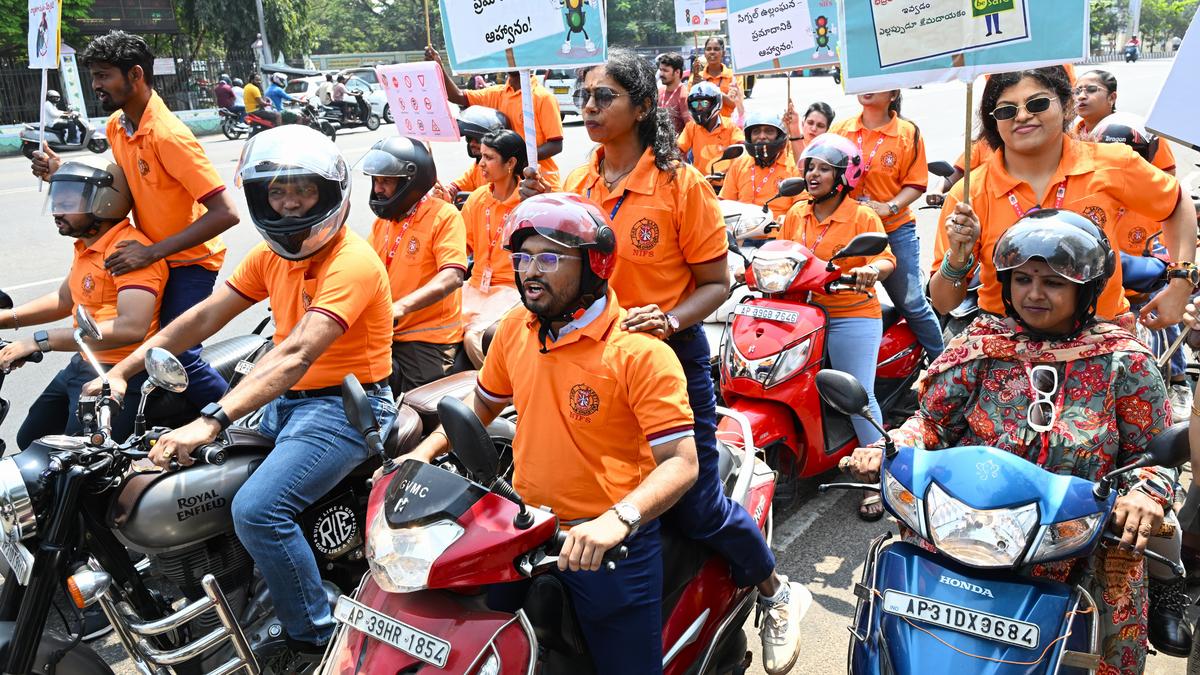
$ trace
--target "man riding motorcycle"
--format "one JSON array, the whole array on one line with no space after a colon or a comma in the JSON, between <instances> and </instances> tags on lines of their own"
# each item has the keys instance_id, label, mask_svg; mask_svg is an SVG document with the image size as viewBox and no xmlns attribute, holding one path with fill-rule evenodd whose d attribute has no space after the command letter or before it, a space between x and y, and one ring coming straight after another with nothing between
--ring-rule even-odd
<instances>
[{"instance_id":1,"label":"man riding motorcycle","mask_svg":"<svg viewBox=\"0 0 1200 675\"><path fill-rule=\"evenodd\" d=\"M28 328L69 318L77 305L86 308L100 328L104 340L89 344L101 366L107 369L136 349L140 343L158 329L159 306L168 275L167 263L160 261L118 277L105 270L104 259L128 240L147 245L150 241L128 221L133 199L120 166L108 162L97 166L81 162L67 162L51 177L47 206L61 235L74 238L74 258L70 270L58 289L6 312L0 312L0 328ZM17 435L17 446L23 449L36 439L53 434L79 435L83 428L75 413L82 386L94 377L94 370L77 352L35 401ZM62 351L79 352L69 327L35 331L31 339L17 340L0 350L0 371L22 366L23 359L36 352ZM112 420L113 437L123 440L131 431L143 375L133 379L134 388L122 411Z\"/></svg>"},{"instance_id":2,"label":"man riding motorcycle","mask_svg":"<svg viewBox=\"0 0 1200 675\"><path fill-rule=\"evenodd\" d=\"M514 210L504 230L505 248L511 253L524 309L508 313L497 332L469 403L483 422L491 422L511 401L521 419L514 442L514 486L528 503L551 508L570 528L559 559L559 576L572 595L582 629L598 673L654 673L662 670L661 597L661 546L657 519L691 486L697 474L693 422L682 368L667 345L652 336L631 333L620 327L625 314L606 282L616 264L616 239L603 214L593 204L571 193L533 196ZM427 461L447 451L446 435L439 429L407 457ZM614 572L599 571L604 553L624 541L630 553ZM492 591L490 605L520 606L522 587L502 587ZM616 430L636 430L633 434L614 436Z\"/></svg>"},{"instance_id":3,"label":"man riding motorcycle","mask_svg":"<svg viewBox=\"0 0 1200 675\"><path fill-rule=\"evenodd\" d=\"M72 111L64 111L58 107L62 97L57 90L47 90L46 100L43 104L43 116L46 127L62 133L64 142L69 143L80 143L88 130L79 117L79 113Z\"/></svg>"},{"instance_id":4,"label":"man riding motorcycle","mask_svg":"<svg viewBox=\"0 0 1200 675\"><path fill-rule=\"evenodd\" d=\"M350 171L333 142L308 127L289 126L262 132L245 144L236 179L245 192L252 220L265 241L254 247L222 287L109 372L113 393L124 393L128 379L141 370L145 352L153 346L175 351L209 337L235 317L268 298L276 327L275 347L221 400L204 408L198 420L161 436L150 458L164 468L173 460L190 466L192 450L213 440L235 420L264 407L258 432L275 440L275 449L239 491L231 506L236 532L262 572L286 634L264 646L258 658L280 672L304 672L319 659L335 627L313 554L295 517L369 457L363 438L344 417L340 381L349 372L362 383L385 430L397 414L387 380L390 374L391 297L384 267L367 242L344 226L350 203Z\"/></svg>"}]
</instances>

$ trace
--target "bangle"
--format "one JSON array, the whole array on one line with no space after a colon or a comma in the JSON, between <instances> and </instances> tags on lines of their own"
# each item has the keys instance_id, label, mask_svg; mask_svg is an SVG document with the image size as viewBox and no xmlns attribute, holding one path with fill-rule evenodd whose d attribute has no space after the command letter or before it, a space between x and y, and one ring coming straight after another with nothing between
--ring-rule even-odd
<instances>
[{"instance_id":1,"label":"bangle","mask_svg":"<svg viewBox=\"0 0 1200 675\"><path fill-rule=\"evenodd\" d=\"M791 141L795 142L796 141L800 141L804 140L803 136L799 136L797 137L788 137L788 140Z\"/></svg>"}]
</instances>

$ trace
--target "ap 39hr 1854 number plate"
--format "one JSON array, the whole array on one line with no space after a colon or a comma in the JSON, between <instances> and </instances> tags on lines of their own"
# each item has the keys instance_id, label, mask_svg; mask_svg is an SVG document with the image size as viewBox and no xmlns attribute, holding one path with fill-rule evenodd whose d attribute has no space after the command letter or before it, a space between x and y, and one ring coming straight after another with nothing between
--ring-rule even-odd
<instances>
[{"instance_id":1,"label":"ap 39hr 1854 number plate","mask_svg":"<svg viewBox=\"0 0 1200 675\"><path fill-rule=\"evenodd\" d=\"M883 610L889 613L913 619L965 634L1029 649L1036 649L1040 640L1040 628L1036 624L1020 621L935 600L887 589L883 597Z\"/></svg>"},{"instance_id":2,"label":"ap 39hr 1854 number plate","mask_svg":"<svg viewBox=\"0 0 1200 675\"><path fill-rule=\"evenodd\" d=\"M450 643L391 618L353 600L346 596L341 596L336 603L334 613L335 619L375 639L385 643L417 659L440 668L445 667L451 648Z\"/></svg>"}]
</instances>

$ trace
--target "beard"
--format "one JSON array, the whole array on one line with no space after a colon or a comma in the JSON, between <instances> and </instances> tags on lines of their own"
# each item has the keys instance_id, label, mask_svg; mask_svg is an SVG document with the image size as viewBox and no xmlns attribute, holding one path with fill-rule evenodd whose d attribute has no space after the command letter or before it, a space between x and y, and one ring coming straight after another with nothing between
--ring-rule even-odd
<instances>
[{"instance_id":1,"label":"beard","mask_svg":"<svg viewBox=\"0 0 1200 675\"><path fill-rule=\"evenodd\" d=\"M547 283L544 277L533 280L523 280L518 274L518 288L523 306L533 314L545 317L557 317L562 316L573 311L578 300L579 292L578 282L571 284L573 288L564 288L558 283L553 284Z\"/></svg>"}]
</instances>

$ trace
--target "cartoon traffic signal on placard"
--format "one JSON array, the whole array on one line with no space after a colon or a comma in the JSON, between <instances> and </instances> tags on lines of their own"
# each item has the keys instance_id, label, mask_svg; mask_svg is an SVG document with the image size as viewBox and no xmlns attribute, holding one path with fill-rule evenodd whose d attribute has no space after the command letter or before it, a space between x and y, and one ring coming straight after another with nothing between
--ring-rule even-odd
<instances>
[{"instance_id":1,"label":"cartoon traffic signal on placard","mask_svg":"<svg viewBox=\"0 0 1200 675\"><path fill-rule=\"evenodd\" d=\"M831 45L832 31L829 25L828 17L822 15L815 18L814 23L814 34L816 45L813 55L814 59L819 58L821 49L825 49L825 54L828 58L834 56L834 52Z\"/></svg>"},{"instance_id":2,"label":"cartoon traffic signal on placard","mask_svg":"<svg viewBox=\"0 0 1200 675\"><path fill-rule=\"evenodd\" d=\"M568 31L560 53L567 56L572 48L571 41L574 33L581 33L585 39L584 48L587 53L592 54L597 51L595 44L591 41L585 28L586 18L584 11L584 4L595 6L595 0L551 0L557 2L558 8L566 10L566 23Z\"/></svg>"}]
</instances>

